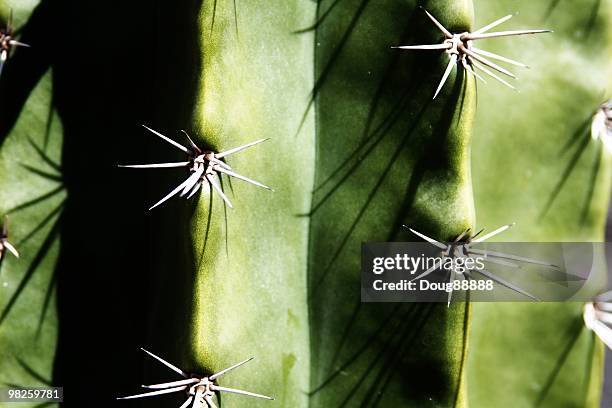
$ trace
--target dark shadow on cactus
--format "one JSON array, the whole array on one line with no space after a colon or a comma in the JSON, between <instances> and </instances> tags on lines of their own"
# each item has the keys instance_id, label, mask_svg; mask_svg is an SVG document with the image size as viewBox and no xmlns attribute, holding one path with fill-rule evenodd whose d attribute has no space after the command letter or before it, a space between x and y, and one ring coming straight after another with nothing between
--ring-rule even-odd
<instances>
[{"instance_id":1,"label":"dark shadow on cactus","mask_svg":"<svg viewBox=\"0 0 612 408\"><path fill-rule=\"evenodd\" d=\"M359 222L370 204L383 184L388 174L399 156L405 148L413 133L419 123L422 116L426 111L429 103L423 105L422 109L416 116L412 126L408 131L404 138L399 144L397 148L385 167L380 176L354 220L340 242L338 246L334 251L329 262L322 272L320 276L312 287L311 294L316 293L327 277L333 266L340 255ZM352 174L348 173L347 178Z\"/></svg>"},{"instance_id":2,"label":"dark shadow on cactus","mask_svg":"<svg viewBox=\"0 0 612 408\"><path fill-rule=\"evenodd\" d=\"M587 117L577 128L571 135L566 142L562 147L558 153L560 154L564 154L570 150L579 140L581 140L588 130L590 126L592 119L591 117Z\"/></svg>"},{"instance_id":3,"label":"dark shadow on cactus","mask_svg":"<svg viewBox=\"0 0 612 408\"><path fill-rule=\"evenodd\" d=\"M33 408L45 408L50 407L56 405L56 403L52 402L45 402L34 406Z\"/></svg>"},{"instance_id":4,"label":"dark shadow on cactus","mask_svg":"<svg viewBox=\"0 0 612 408\"><path fill-rule=\"evenodd\" d=\"M210 27L211 36L214 29L217 11L218 0L213 0L213 7L211 23L211 29Z\"/></svg>"},{"instance_id":5,"label":"dark shadow on cactus","mask_svg":"<svg viewBox=\"0 0 612 408\"><path fill-rule=\"evenodd\" d=\"M57 279L57 270L54 270L47 286L43 303L39 317L37 328L35 336L37 339L41 336L44 323L48 313L51 302L52 296L55 290Z\"/></svg>"},{"instance_id":6,"label":"dark shadow on cactus","mask_svg":"<svg viewBox=\"0 0 612 408\"><path fill-rule=\"evenodd\" d=\"M366 340L363 345L359 347L356 351L351 353L339 367L334 369L322 382L321 384L312 390L309 394L311 397L321 392L324 392L327 386L340 377L343 372L359 360L365 353L369 349L375 344L382 342L387 344L391 342L401 331L402 324L406 322L406 317L410 314L412 305L399 304L394 309L395 313L401 308L408 308L409 310L401 315L398 319L394 320L393 317L394 313L386 318L380 328L387 328L383 331L374 330ZM379 355L384 353L386 349L382 348L378 356L373 359L373 366L377 363ZM386 333L390 335L384 340L379 339ZM361 384L364 380L363 375L356 385ZM371 371L371 368L367 368L364 375Z\"/></svg>"},{"instance_id":7,"label":"dark shadow on cactus","mask_svg":"<svg viewBox=\"0 0 612 408\"><path fill-rule=\"evenodd\" d=\"M48 386L52 386L52 382L34 369L22 359L17 357L16 359L19 366L26 372L34 379L38 381L40 383Z\"/></svg>"},{"instance_id":8,"label":"dark shadow on cactus","mask_svg":"<svg viewBox=\"0 0 612 408\"><path fill-rule=\"evenodd\" d=\"M344 161L332 171L330 175L315 187L314 192L318 192L333 179L350 163L354 160L356 161L336 185L338 188L357 167L363 163L363 158L358 156L364 151L371 151L380 143L401 117L414 95L419 93L422 83L410 81L408 87L402 91L402 95L397 100L395 104L383 118L379 124L372 130L377 114L380 114L379 107L384 94L393 82L398 70L404 70L404 78L419 77L425 74L427 69L434 65L432 56L421 56L422 64L401 64L401 57L405 55L408 58L419 57L413 54L404 54L393 49L393 56L387 65L371 101L363 131L363 139ZM411 14L407 25L408 29L400 36L396 43L404 43L415 37L415 27L419 27L418 15L421 10L417 8ZM335 190L334 186L311 210L310 216L323 204ZM380 136L370 144L369 142L380 132Z\"/></svg>"},{"instance_id":9,"label":"dark shadow on cactus","mask_svg":"<svg viewBox=\"0 0 612 408\"><path fill-rule=\"evenodd\" d=\"M554 383L559 373L567 360L569 355L581 334L584 330L584 324L582 319L577 319L574 323L568 330L567 335L563 337L569 339L566 345L562 350L556 361L555 365L538 396L535 405L536 407L541 406Z\"/></svg>"},{"instance_id":10,"label":"dark shadow on cactus","mask_svg":"<svg viewBox=\"0 0 612 408\"><path fill-rule=\"evenodd\" d=\"M37 154L40 159L50 167L60 174L62 173L61 165L52 160L45 152L45 151L38 146L32 139L33 138L28 137L29 144L33 147ZM46 139L49 135L45 134L45 149L46 147ZM49 116L47 124L51 120L53 120ZM46 129L51 129L48 125Z\"/></svg>"},{"instance_id":11,"label":"dark shadow on cactus","mask_svg":"<svg viewBox=\"0 0 612 408\"><path fill-rule=\"evenodd\" d=\"M428 142L419 156L420 158L414 167L410 176L403 202L401 207L405 210L399 213L391 229L388 237L388 241L392 241L398 238L402 232L402 225L406 223L413 224L406 216L414 211L413 206L417 193L418 189L427 173L437 164L439 168L445 165L441 162L439 151L440 147L449 143L446 139L448 132L452 125L454 119L451 113L450 115L442 116L438 122L432 136L432 140ZM442 110L443 112L452 112L459 100L462 108L467 90L467 82L465 79L465 71L458 70L458 76L446 105ZM417 213L411 218L418 219L420 232L428 234L437 227L434 225L426 225L428 217L420 217ZM436 237L444 241L453 237ZM432 223L438 222L435 219ZM462 112L458 113L461 117Z\"/></svg>"},{"instance_id":12,"label":"dark shadow on cactus","mask_svg":"<svg viewBox=\"0 0 612 408\"><path fill-rule=\"evenodd\" d=\"M40 231L48 225L51 221L55 220L55 223L59 222L64 205L64 200L62 200L60 204L53 210L32 230L20 241L17 243L18 247L26 243ZM40 338L41 331L50 303L51 298L55 287L56 277L57 275L56 270L54 270L48 284L40 314L36 334L36 338Z\"/></svg>"},{"instance_id":13,"label":"dark shadow on cactus","mask_svg":"<svg viewBox=\"0 0 612 408\"><path fill-rule=\"evenodd\" d=\"M585 22L584 29L586 34L586 38L588 38L592 32L598 15L601 4L601 0L594 0L590 12L589 16L586 23ZM559 5L561 0L551 0L545 12L542 20L544 22L548 20Z\"/></svg>"},{"instance_id":14,"label":"dark shadow on cactus","mask_svg":"<svg viewBox=\"0 0 612 408\"><path fill-rule=\"evenodd\" d=\"M597 18L601 3L601 0L595 0L591 9L591 12L588 20L585 26L586 37L588 38L592 32Z\"/></svg>"},{"instance_id":15,"label":"dark shadow on cactus","mask_svg":"<svg viewBox=\"0 0 612 408\"><path fill-rule=\"evenodd\" d=\"M431 314L432 304L416 305L420 314L414 317L414 324L407 323L401 338L393 349L388 352L386 360L379 372L377 376L372 382L369 389L360 405L364 407L368 406L377 407L384 396L384 394L392 379L399 371L397 367L405 357L406 350L416 346L414 343L424 326L426 325ZM439 373L434 374L440 377L432 381L431 374L423 376L427 378L419 380L418 376L412 380L416 389L425 394L434 387L440 384L440 380L445 377ZM431 367L410 364L409 372L431 373ZM410 322L412 319L405 318L406 322Z\"/></svg>"},{"instance_id":16,"label":"dark shadow on cactus","mask_svg":"<svg viewBox=\"0 0 612 408\"><path fill-rule=\"evenodd\" d=\"M59 194L65 190L65 186L61 185L44 194L28 201L10 209L5 213L9 214L17 212L43 202Z\"/></svg>"},{"instance_id":17,"label":"dark shadow on cactus","mask_svg":"<svg viewBox=\"0 0 612 408\"><path fill-rule=\"evenodd\" d=\"M379 85L372 99L364 128L363 135L364 139L368 138L370 130L373 125L381 101L384 93L388 85L393 82L393 78L398 69L405 70L404 78L417 78L424 74L427 66L431 68L433 59L437 57L435 54L425 55L420 55L396 49L389 49L394 55L381 78ZM419 7L415 7L407 18L406 29L394 44L404 44L413 42L422 43L426 43L428 40L421 35L422 21L418 18L423 16L423 12ZM421 84L410 82L410 86L404 96L413 95L419 91L416 88ZM424 63L402 63L402 58L419 58Z\"/></svg>"},{"instance_id":18,"label":"dark shadow on cactus","mask_svg":"<svg viewBox=\"0 0 612 408\"><path fill-rule=\"evenodd\" d=\"M217 12L218 0L213 0L213 9L211 21L210 34L212 35L214 29L216 18ZM238 26L238 19L237 4L237 0L233 0L233 8L234 18L235 30L237 37L239 33Z\"/></svg>"},{"instance_id":19,"label":"dark shadow on cactus","mask_svg":"<svg viewBox=\"0 0 612 408\"><path fill-rule=\"evenodd\" d=\"M561 0L551 0L546 10L544 15L543 20L544 21L548 20L559 4Z\"/></svg>"},{"instance_id":20,"label":"dark shadow on cactus","mask_svg":"<svg viewBox=\"0 0 612 408\"><path fill-rule=\"evenodd\" d=\"M596 182L602 162L602 155L603 143L598 143L597 147L595 150L595 158L593 168L591 174L590 181L592 182L588 183L588 189L587 193L581 214L580 221L581 225L585 225L590 210L596 187Z\"/></svg>"},{"instance_id":21,"label":"dark shadow on cactus","mask_svg":"<svg viewBox=\"0 0 612 408\"><path fill-rule=\"evenodd\" d=\"M342 0L333 0L333 3L329 6L325 12L321 13L320 10L323 0L317 0L317 10L316 15L319 16L314 24L308 27L301 29L295 31L294 34L300 34L305 33L316 30L326 19L331 13L334 9Z\"/></svg>"},{"instance_id":22,"label":"dark shadow on cactus","mask_svg":"<svg viewBox=\"0 0 612 408\"><path fill-rule=\"evenodd\" d=\"M27 164L23 164L21 163L20 165L27 170L32 173L50 181L58 182L62 182L63 180L61 175L59 175L47 172L34 167Z\"/></svg>"},{"instance_id":23,"label":"dark shadow on cactus","mask_svg":"<svg viewBox=\"0 0 612 408\"><path fill-rule=\"evenodd\" d=\"M389 355L394 359L398 358L396 354L402 345L403 341L407 334L411 325L409 319L405 319L404 324L399 326L395 330L384 344L384 347L380 347L378 352L371 361L367 367L363 370L362 374L337 407L341 408L346 407L355 396L356 392L361 388L365 387L368 380L370 381L370 386L368 392L372 392L372 387L376 387L376 380L379 380L381 374L391 370L389 362ZM383 361L382 366L373 380L370 378L381 361ZM424 320L416 321L415 326L418 332ZM359 406L366 406L367 398L367 391L366 394L366 400L362 401Z\"/></svg>"},{"instance_id":24,"label":"dark shadow on cactus","mask_svg":"<svg viewBox=\"0 0 612 408\"><path fill-rule=\"evenodd\" d=\"M389 133L408 105L409 101L410 92L406 92L391 113L385 118L381 124L367 140L361 141L355 150L333 171L331 176L324 180L314 191L317 192L333 179L337 177L336 173L340 173L343 168L352 162L352 164L344 173L336 183L313 205L309 215L314 215L354 173L365 162L365 158L361 156L362 152L371 152L378 147ZM376 136L380 132L378 137L370 143L370 139Z\"/></svg>"},{"instance_id":25,"label":"dark shadow on cactus","mask_svg":"<svg viewBox=\"0 0 612 408\"><path fill-rule=\"evenodd\" d=\"M591 138L587 131L589 122L584 122L587 124L582 124L573 135L573 139L580 140L582 141L575 151L567 165L559 180L555 186L549 198L539 216L540 221L545 217L563 188L576 166L582 155L588 147ZM568 143L567 148L568 149L575 143L572 139Z\"/></svg>"},{"instance_id":26,"label":"dark shadow on cactus","mask_svg":"<svg viewBox=\"0 0 612 408\"><path fill-rule=\"evenodd\" d=\"M239 35L238 16L237 1L238 0L233 0L234 14L234 20L236 36L238 37Z\"/></svg>"},{"instance_id":27,"label":"dark shadow on cactus","mask_svg":"<svg viewBox=\"0 0 612 408\"><path fill-rule=\"evenodd\" d=\"M213 193L213 189L209 182L208 184L209 188L209 205L207 217L205 233L202 248L200 251L199 262L198 260L197 270L201 270L202 264L205 254L210 232L212 220L212 215L213 203L212 199Z\"/></svg>"},{"instance_id":28,"label":"dark shadow on cactus","mask_svg":"<svg viewBox=\"0 0 612 408\"><path fill-rule=\"evenodd\" d=\"M431 167L431 162L437 160L436 150L441 146L454 119L454 107L459 103L462 109L467 87L463 70L458 70L457 78L442 114L432 141L427 142L428 148L413 171L406 196L405 204L402 208L410 209L420 183L424 175L425 169ZM332 255L329 262L311 287L310 294L319 293L318 289L324 282L336 261L341 254L369 205L376 195L399 156L406 147L414 132L418 127L423 116L431 104L431 99L414 108L418 110L411 122L402 141L400 142L357 215ZM404 94L396 105L398 114L393 118L383 125L388 126L374 143L367 149L369 153L380 143L399 117L410 105L410 95L419 94L423 89L418 85ZM315 214L321 207L340 187L366 159L356 161L338 182L318 201L313 205L310 215ZM391 234L396 234L402 220L398 220L394 229ZM380 85L376 93L381 98L383 85ZM403 100L405 95L407 100L405 106ZM392 74L384 74L388 75L390 79ZM372 117L371 112L367 116ZM422 64L424 70L426 65Z\"/></svg>"},{"instance_id":29,"label":"dark shadow on cactus","mask_svg":"<svg viewBox=\"0 0 612 408\"><path fill-rule=\"evenodd\" d=\"M36 7L27 23L22 28L20 40L32 46L32 48L19 50L10 57L5 66L0 81L0 145L14 125L28 97L41 78L48 70L51 65L53 57L52 53L57 44L52 43L58 38L48 34L56 31L53 7L48 1L44 1Z\"/></svg>"},{"instance_id":30,"label":"dark shadow on cactus","mask_svg":"<svg viewBox=\"0 0 612 408\"><path fill-rule=\"evenodd\" d=\"M47 151L46 150L50 141L52 128L53 124L54 114L55 113L54 104L53 98L52 98L50 103L46 121L45 132L43 142L43 151Z\"/></svg>"},{"instance_id":31,"label":"dark shadow on cactus","mask_svg":"<svg viewBox=\"0 0 612 408\"><path fill-rule=\"evenodd\" d=\"M335 350L330 365L334 366L339 358L344 347L346 343L350 337L350 333L354 326L358 321L359 313L363 304L362 302L357 302L344 329L338 345ZM398 307L396 307L387 320L386 318L381 326L379 330L383 330L389 320L397 310Z\"/></svg>"},{"instance_id":32,"label":"dark shadow on cactus","mask_svg":"<svg viewBox=\"0 0 612 408\"><path fill-rule=\"evenodd\" d=\"M61 220L61 245L55 279L58 326L58 339L53 376L55 382L73 390L68 406L80 407L92 405L88 383L106 383L96 396L96 406L127 408L140 403L116 402L116 397L148 378L143 372L157 373L157 366L144 365L137 347L147 346L170 358L180 355L179 361L190 353L186 341L192 305L194 275L198 255L187 241L191 231L189 221L195 208L195 201L171 200L148 214L144 209L164 195L177 178L170 172L130 172L116 168L116 163L129 163L135 160L168 158L168 144L142 140L139 123L152 123L159 129L189 129L198 92L202 63L199 18L202 0L187 0L169 5L145 0L136 0L121 5L120 12L106 3L42 0L58 8L58 21L54 22L56 37L73 39L70 47L55 47L56 55L53 66L53 101L63 128L62 165L67 197ZM139 47L117 47L108 37L110 23L121 28L122 39ZM84 142L95 146L95 154L84 150ZM145 405L153 407L164 402L151 399ZM89 376L79 375L86 370Z\"/></svg>"},{"instance_id":33,"label":"dark shadow on cactus","mask_svg":"<svg viewBox=\"0 0 612 408\"><path fill-rule=\"evenodd\" d=\"M321 182L313 191L317 193L330 182L335 179L346 166L353 162L340 179L322 198L318 200L311 210L310 215L314 214L333 194L363 162L363 158L360 154L365 151L372 151L382 142L406 108L409 102L412 88L404 93L402 97L390 113L382 120L380 125L372 132L370 136L364 138L342 163L331 172L330 176ZM371 141L377 134L377 138Z\"/></svg>"},{"instance_id":34,"label":"dark shadow on cactus","mask_svg":"<svg viewBox=\"0 0 612 408\"><path fill-rule=\"evenodd\" d=\"M365 151L371 151L378 146L392 129L405 111L411 101L412 96L420 92L421 83L411 83L409 87L405 89L396 103L388 113L383 118L377 127L371 130L383 91L387 88L392 78L391 71L397 68L394 61L385 74L384 79L380 84L370 106L367 120L365 125L362 139L357 146L342 163L332 171L330 175L319 184L314 190L315 193L319 191L335 178L348 164L354 161L353 165L349 168L341 179L323 198L318 201L311 211L311 216L348 177L363 163L363 159L360 154ZM423 70L420 70L413 74L416 76L423 74ZM376 135L380 135L374 141L370 142Z\"/></svg>"},{"instance_id":35,"label":"dark shadow on cactus","mask_svg":"<svg viewBox=\"0 0 612 408\"><path fill-rule=\"evenodd\" d=\"M42 244L25 273L18 286L0 315L0 326L4 322L30 280L36 271L38 267L45 258L53 245L59 236L59 222L56 222L45 239Z\"/></svg>"},{"instance_id":36,"label":"dark shadow on cactus","mask_svg":"<svg viewBox=\"0 0 612 408\"><path fill-rule=\"evenodd\" d=\"M17 243L18 247L26 243L35 235L47 225L51 221L59 214L60 214L64 206L64 200L62 200L58 206L53 210L32 230L23 238Z\"/></svg>"},{"instance_id":37,"label":"dark shadow on cactus","mask_svg":"<svg viewBox=\"0 0 612 408\"><path fill-rule=\"evenodd\" d=\"M33 386L42 386L49 387L53 386L52 382L44 376L35 370L28 364L22 359L17 357L16 360L18 364L27 374L38 382L38 383ZM22 388L30 388L34 385L18 384L4 384L9 387L21 389ZM43 402L32 407L37 408L41 408L48 407L58 404L54 402Z\"/></svg>"},{"instance_id":38,"label":"dark shadow on cactus","mask_svg":"<svg viewBox=\"0 0 612 408\"><path fill-rule=\"evenodd\" d=\"M388 330L388 326L392 323L394 317L404 305L398 303L375 331L374 330L372 335L349 357L335 370L318 386L308 393L311 396L315 395L320 392L346 369L350 366L373 344L377 341L380 336ZM330 365L334 367L343 350L343 347L350 334L353 325L358 319L361 302L358 302L355 310L351 316L349 323L345 329L339 345L335 351L334 356Z\"/></svg>"},{"instance_id":39,"label":"dark shadow on cactus","mask_svg":"<svg viewBox=\"0 0 612 408\"><path fill-rule=\"evenodd\" d=\"M353 17L346 29L342 37L336 46L332 54L327 62L318 79L316 80L312 90L305 110L296 132L296 136L300 133L317 96L320 90L337 61L349 39L358 22L370 0L362 0Z\"/></svg>"},{"instance_id":40,"label":"dark shadow on cactus","mask_svg":"<svg viewBox=\"0 0 612 408\"><path fill-rule=\"evenodd\" d=\"M360 349L350 355L341 366L335 369L322 384L310 393L311 396L324 392L335 381L339 381L343 378L340 374L366 356L370 359L359 368L361 373L358 378L354 380L348 391L342 391L344 398L335 406L342 407L357 405L363 407L373 407L379 405L391 380L397 375L404 373L418 372L421 377L411 377L409 381L413 384L418 382L414 389L426 396L430 390L444 386L449 380L445 374L423 363L417 363L415 357L418 352L418 344L413 343L422 335L423 329L431 323L434 310L437 305L429 304L402 304L395 306L392 312L393 316L388 316L387 321L393 321L393 326L387 328L388 322L383 323L384 330L373 330L372 335ZM372 347L376 347L376 355L364 353ZM394 316L399 309L404 310L400 315ZM354 398L363 398L357 402Z\"/></svg>"}]
</instances>

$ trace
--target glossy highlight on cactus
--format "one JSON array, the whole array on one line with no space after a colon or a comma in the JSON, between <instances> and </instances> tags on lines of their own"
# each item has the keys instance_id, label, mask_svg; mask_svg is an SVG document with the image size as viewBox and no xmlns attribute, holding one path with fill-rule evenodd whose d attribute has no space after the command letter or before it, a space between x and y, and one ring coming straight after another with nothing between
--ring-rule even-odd
<instances>
[{"instance_id":1,"label":"glossy highlight on cactus","mask_svg":"<svg viewBox=\"0 0 612 408\"><path fill-rule=\"evenodd\" d=\"M154 390L150 392L124 397L116 398L120 400L136 399L156 396L184 391L189 396L179 408L200 408L204 407L211 408L217 408L212 399L216 393L230 393L268 400L273 400L273 398L267 396L233 388L222 387L214 383L218 378L249 362L255 358L253 357L240 362L209 376L205 376L194 374L189 374L158 356L142 348L141 350L186 379L159 384L147 385L142 385L143 388Z\"/></svg>"},{"instance_id":2,"label":"glossy highlight on cactus","mask_svg":"<svg viewBox=\"0 0 612 408\"><path fill-rule=\"evenodd\" d=\"M494 59L527 69L527 65L499 55L474 47L473 42L477 40L503 37L552 32L548 30L521 30L496 32L488 33L489 30L509 20L513 15L505 16L476 31L453 34L447 29L427 10L423 9L428 17L445 36L444 41L440 44L418 45L411 45L391 47L406 50L444 50L449 56L450 60L434 95L433 100L437 97L454 67L459 63L476 78L486 83L484 79L474 68L478 69L512 89L516 88L493 72L489 68L516 79L516 75L490 60Z\"/></svg>"},{"instance_id":3,"label":"glossy highlight on cactus","mask_svg":"<svg viewBox=\"0 0 612 408\"><path fill-rule=\"evenodd\" d=\"M143 125L148 130L188 155L188 160L181 162L162 163L131 165L119 165L119 167L144 169L167 168L174 168L187 167L191 174L187 179L150 208L151 210L162 204L174 196L180 193L180 197L186 196L188 199L194 196L204 184L209 184L220 196L229 207L233 208L231 201L224 193L217 179L219 173L236 178L265 189L272 190L271 188L263 184L234 172L230 166L220 159L243 150L268 140L269 139L262 139L225 151L217 153L200 149L186 132L182 131L189 141L190 147L187 147L148 127Z\"/></svg>"},{"instance_id":4,"label":"glossy highlight on cactus","mask_svg":"<svg viewBox=\"0 0 612 408\"><path fill-rule=\"evenodd\" d=\"M13 47L30 47L30 45L23 43L18 41L13 38L13 13L11 8L9 15L6 27L4 30L0 30L0 75L1 75L5 64L8 59L9 54Z\"/></svg>"}]
</instances>

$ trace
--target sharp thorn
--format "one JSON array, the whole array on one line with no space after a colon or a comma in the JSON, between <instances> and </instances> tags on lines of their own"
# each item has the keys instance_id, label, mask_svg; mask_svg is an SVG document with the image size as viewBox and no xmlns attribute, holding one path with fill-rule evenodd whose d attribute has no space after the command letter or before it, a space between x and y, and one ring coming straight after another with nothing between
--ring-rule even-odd
<instances>
[{"instance_id":1,"label":"sharp thorn","mask_svg":"<svg viewBox=\"0 0 612 408\"><path fill-rule=\"evenodd\" d=\"M430 13L423 7L421 7L429 18L438 28L445 36L449 39L453 37L452 33L448 30Z\"/></svg>"},{"instance_id":2,"label":"sharp thorn","mask_svg":"<svg viewBox=\"0 0 612 408\"><path fill-rule=\"evenodd\" d=\"M404 227L408 229L414 234L433 245L441 249L447 249L447 245L446 245L427 236L405 225L403 225Z\"/></svg>"},{"instance_id":3,"label":"sharp thorn","mask_svg":"<svg viewBox=\"0 0 612 408\"><path fill-rule=\"evenodd\" d=\"M443 76L433 97L434 100L438 95L448 78L452 70L456 64L458 58L456 54L452 54L450 58L449 64L448 64Z\"/></svg>"},{"instance_id":4,"label":"sharp thorn","mask_svg":"<svg viewBox=\"0 0 612 408\"><path fill-rule=\"evenodd\" d=\"M209 377L210 380L213 381L227 373L251 361L256 357L251 357L231 366L219 372L214 374Z\"/></svg>"},{"instance_id":5,"label":"sharp thorn","mask_svg":"<svg viewBox=\"0 0 612 408\"><path fill-rule=\"evenodd\" d=\"M124 400L144 398L161 395L173 393L185 390L187 386L181 386L183 387L168 388L170 389L161 390L150 392L139 394L123 397L118 397L117 400Z\"/></svg>"},{"instance_id":6,"label":"sharp thorn","mask_svg":"<svg viewBox=\"0 0 612 408\"><path fill-rule=\"evenodd\" d=\"M216 385L211 385L211 389L215 391L232 393L258 398L270 400L273 400L273 398L268 396L263 395L237 389L218 386Z\"/></svg>"},{"instance_id":7,"label":"sharp thorn","mask_svg":"<svg viewBox=\"0 0 612 408\"><path fill-rule=\"evenodd\" d=\"M191 378L187 379L181 380L165 383L156 384L148 385L144 385L140 386L143 388L150 389L157 389L174 388L178 386L182 386L191 384L199 382L200 381L196 378Z\"/></svg>"},{"instance_id":8,"label":"sharp thorn","mask_svg":"<svg viewBox=\"0 0 612 408\"><path fill-rule=\"evenodd\" d=\"M185 378L188 378L188 375L182 370L170 363L158 356L150 352L143 348L141 348L141 350L164 365Z\"/></svg>"},{"instance_id":9,"label":"sharp thorn","mask_svg":"<svg viewBox=\"0 0 612 408\"><path fill-rule=\"evenodd\" d=\"M449 44L433 44L431 45L418 45L396 46L392 46L391 48L395 49L412 50L445 50L449 49L453 46Z\"/></svg>"},{"instance_id":10,"label":"sharp thorn","mask_svg":"<svg viewBox=\"0 0 612 408\"><path fill-rule=\"evenodd\" d=\"M271 188L263 184L251 179L234 172L223 168L219 166L215 166L214 165L213 170L224 173L228 175L260 187L273 191Z\"/></svg>"},{"instance_id":11,"label":"sharp thorn","mask_svg":"<svg viewBox=\"0 0 612 408\"><path fill-rule=\"evenodd\" d=\"M475 60L481 63L506 75L512 77L510 78L516 79L516 77L513 73L498 65L488 60L484 57L461 45L460 44L459 49Z\"/></svg>"},{"instance_id":12,"label":"sharp thorn","mask_svg":"<svg viewBox=\"0 0 612 408\"><path fill-rule=\"evenodd\" d=\"M475 61L472 61L472 64L476 67L484 72L490 76L508 87L516 91L516 88L500 77L488 69L483 65L479 64Z\"/></svg>"},{"instance_id":13,"label":"sharp thorn","mask_svg":"<svg viewBox=\"0 0 612 408\"><path fill-rule=\"evenodd\" d=\"M184 162L163 163L145 164L138 164L120 165L116 165L120 168L127 168L144 169L167 168L175 168L189 166L192 162L186 161Z\"/></svg>"},{"instance_id":14,"label":"sharp thorn","mask_svg":"<svg viewBox=\"0 0 612 408\"><path fill-rule=\"evenodd\" d=\"M268 138L264 138L235 148L222 152L214 154L216 155L214 156L218 159L225 157L243 150L266 141L270 139Z\"/></svg>"},{"instance_id":15,"label":"sharp thorn","mask_svg":"<svg viewBox=\"0 0 612 408\"><path fill-rule=\"evenodd\" d=\"M525 68L529 68L529 66L527 65L511 59L480 49L476 48L477 47L472 47L471 50L476 53L489 58L495 59L506 62L513 65Z\"/></svg>"},{"instance_id":16,"label":"sharp thorn","mask_svg":"<svg viewBox=\"0 0 612 408\"><path fill-rule=\"evenodd\" d=\"M472 243L477 243L482 242L499 234L507 230L515 225L515 223L511 223L503 226L477 239L472 240Z\"/></svg>"},{"instance_id":17,"label":"sharp thorn","mask_svg":"<svg viewBox=\"0 0 612 408\"><path fill-rule=\"evenodd\" d=\"M527 35L545 33L551 33L551 30L518 30L514 31L508 31L488 33L479 34L469 33L465 35L465 39L474 41L484 39L498 38L503 37L523 35Z\"/></svg>"},{"instance_id":18,"label":"sharp thorn","mask_svg":"<svg viewBox=\"0 0 612 408\"><path fill-rule=\"evenodd\" d=\"M206 178L210 183L211 185L217 192L226 204L228 207L233 208L233 206L231 202L227 196L225 195L214 176L212 175L206 174Z\"/></svg>"},{"instance_id":19,"label":"sharp thorn","mask_svg":"<svg viewBox=\"0 0 612 408\"><path fill-rule=\"evenodd\" d=\"M180 150L188 154L189 155L193 154L192 153L189 149L173 140L166 136L150 128L143 124L143 127L159 137L163 140L174 146Z\"/></svg>"},{"instance_id":20,"label":"sharp thorn","mask_svg":"<svg viewBox=\"0 0 612 408\"><path fill-rule=\"evenodd\" d=\"M509 20L513 17L513 13L509 15L505 16L491 23L472 33L470 34L481 34Z\"/></svg>"}]
</instances>

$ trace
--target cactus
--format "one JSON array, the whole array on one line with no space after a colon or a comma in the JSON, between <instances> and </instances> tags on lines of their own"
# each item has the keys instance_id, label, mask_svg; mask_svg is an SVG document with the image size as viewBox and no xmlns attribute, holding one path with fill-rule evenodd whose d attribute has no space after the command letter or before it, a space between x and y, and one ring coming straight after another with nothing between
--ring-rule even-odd
<instances>
[{"instance_id":1,"label":"cactus","mask_svg":"<svg viewBox=\"0 0 612 408\"><path fill-rule=\"evenodd\" d=\"M0 382L15 385L64 385L68 406L181 406L184 394L119 402L116 398L135 394L136 384L174 381L157 361L144 361L137 348L152 349L188 378L184 386L200 394L203 406L296 407L371 406L399 407L598 406L601 391L603 346L581 322L582 304L361 304L359 266L362 241L414 241L404 224L438 240L452 240L476 225L492 229L514 221L518 225L501 239L532 241L601 241L612 175L610 154L589 133L591 119L609 95L609 0L568 2L417 0L252 0L171 2L130 1L117 8L93 2L41 0L40 4L0 0L3 22L13 8L17 40L32 47L12 50L0 78L0 212L10 219L10 242L19 249L21 259L5 258L0 266ZM521 73L520 94L494 83L478 84L469 67L451 65L445 52L414 52L391 47L437 43L442 36L422 8L453 33L467 33L520 9L520 27L550 27L556 33L530 38L495 39L485 49L532 65ZM218 186L197 176L181 187L201 187L187 200L170 199L148 213L147 209L195 172L193 152L220 152L266 138L271 140L216 162L219 174L229 170L274 188L274 193L222 175ZM140 172L116 167L126 163L184 162L192 166ZM146 130L141 124L186 147L189 158ZM223 389L247 390L275 398L274 402L233 394ZM226 368L252 357L254 361L213 383Z\"/></svg>"}]
</instances>

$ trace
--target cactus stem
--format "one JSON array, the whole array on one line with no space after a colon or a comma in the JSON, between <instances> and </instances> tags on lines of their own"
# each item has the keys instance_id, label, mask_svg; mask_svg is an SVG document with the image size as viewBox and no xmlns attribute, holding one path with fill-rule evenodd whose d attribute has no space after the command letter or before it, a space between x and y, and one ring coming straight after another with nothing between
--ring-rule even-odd
<instances>
[{"instance_id":1,"label":"cactus stem","mask_svg":"<svg viewBox=\"0 0 612 408\"><path fill-rule=\"evenodd\" d=\"M31 46L13 39L13 12L11 8L9 11L9 15L6 27L4 30L0 30L0 74L1 76L4 66L5 62L8 60L9 54L12 48L17 47L25 47L29 48Z\"/></svg>"},{"instance_id":2,"label":"cactus stem","mask_svg":"<svg viewBox=\"0 0 612 408\"><path fill-rule=\"evenodd\" d=\"M273 191L270 187L232 171L232 168L221 159L225 157L261 143L269 139L261 139L221 152L206 151L197 146L185 130L180 131L187 137L190 147L185 146L177 142L155 130L143 125L143 127L188 155L188 161L163 163L119 165L117 166L123 168L147 169L187 167L191 173L190 176L155 204L148 209L152 210L176 195L190 199L201 189L202 184L209 184L219 195L228 207L233 208L231 201L224 193L217 179L221 173L244 181L259 187Z\"/></svg>"},{"instance_id":3,"label":"cactus stem","mask_svg":"<svg viewBox=\"0 0 612 408\"><path fill-rule=\"evenodd\" d=\"M5 220L0 235L0 261L5 257L5 251L7 251L14 255L17 258L19 258L19 253L15 247L8 241L8 217L5 216Z\"/></svg>"},{"instance_id":4,"label":"cactus stem","mask_svg":"<svg viewBox=\"0 0 612 408\"><path fill-rule=\"evenodd\" d=\"M525 68L530 68L523 63L474 47L473 42L477 40L522 35L527 35L553 32L549 30L518 30L487 33L487 31L509 20L514 15L507 15L472 33L466 32L453 34L440 23L433 15L423 8L427 16L446 37L441 44L413 45L396 46L391 47L404 50L442 50L449 55L450 60L439 85L434 95L433 100L437 97L449 76L453 66L460 63L466 71L476 78L486 83L482 77L476 72L475 67L512 89L516 88L492 72L488 67L516 80L515 74L486 58L495 59L513 65Z\"/></svg>"},{"instance_id":5,"label":"cactus stem","mask_svg":"<svg viewBox=\"0 0 612 408\"><path fill-rule=\"evenodd\" d=\"M187 393L188 397L186 401L182 404L180 408L188 408L191 404L191 408L196 408L205 406L209 408L217 408L212 399L215 393L232 393L262 399L273 400L273 398L264 395L238 389L218 386L215 382L218 378L232 371L253 360L254 357L249 358L209 376L193 374L188 374L179 368L158 356L142 348L140 349L173 371L186 378L182 380L150 385L142 385L143 388L155 390L149 392L123 397L116 398L119 400L137 399L169 394L183 391Z\"/></svg>"},{"instance_id":6,"label":"cactus stem","mask_svg":"<svg viewBox=\"0 0 612 408\"><path fill-rule=\"evenodd\" d=\"M583 319L586 327L593 332L612 350L612 291L609 291L595 298L593 302L585 303L583 314Z\"/></svg>"}]
</instances>

